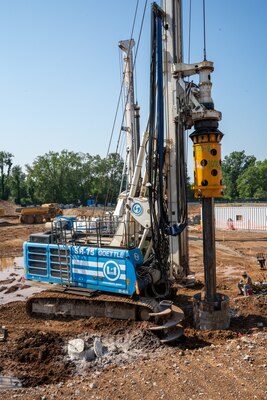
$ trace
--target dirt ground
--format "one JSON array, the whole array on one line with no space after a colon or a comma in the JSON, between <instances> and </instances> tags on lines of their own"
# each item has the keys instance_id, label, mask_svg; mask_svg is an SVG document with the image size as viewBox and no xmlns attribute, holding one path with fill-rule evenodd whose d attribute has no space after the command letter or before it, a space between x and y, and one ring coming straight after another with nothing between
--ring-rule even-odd
<instances>
[{"instance_id":1,"label":"dirt ground","mask_svg":"<svg viewBox=\"0 0 267 400\"><path fill-rule=\"evenodd\" d=\"M266 253L267 232L216 231L217 283L218 291L230 296L231 324L229 330L219 331L199 331L193 328L192 317L192 296L203 290L202 236L200 225L190 225L189 230L190 267L196 274L197 284L195 288L179 288L174 302L185 310L185 340L173 346L162 346L156 336L147 330L147 322L124 321L111 320L104 318L91 318L75 320L54 320L31 318L26 313L24 300L0 305L0 326L5 326L8 331L8 339L0 344L0 400L25 398L28 400L77 399L150 399L192 399L227 400L240 398L267 399L267 367L266 350L267 328L267 294L261 294L245 297L238 296L236 284L240 277L240 272L246 270L254 281L267 281L267 270L261 271L256 258L256 253ZM22 256L22 245L31 233L45 231L45 225L22 225L18 223L18 218L0 219L0 257L13 257ZM92 343L96 337L100 338L106 350L104 356L88 361L71 359L68 353L68 340L81 337L86 343ZM15 389L1 389L1 376L17 378L24 387ZM198 206L194 206L190 211L193 216L198 215ZM80 210L68 210L68 215L76 215Z\"/></svg>"}]
</instances>

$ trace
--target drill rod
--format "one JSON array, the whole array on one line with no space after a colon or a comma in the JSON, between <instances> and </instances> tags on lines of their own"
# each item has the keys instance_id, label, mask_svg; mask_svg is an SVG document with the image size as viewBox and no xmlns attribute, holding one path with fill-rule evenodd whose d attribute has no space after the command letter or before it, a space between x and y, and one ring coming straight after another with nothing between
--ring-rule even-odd
<instances>
[{"instance_id":1,"label":"drill rod","mask_svg":"<svg viewBox=\"0 0 267 400\"><path fill-rule=\"evenodd\" d=\"M203 248L204 268L205 296L204 300L207 302L212 302L216 301L216 262L215 239L215 229L214 206L214 198L202 198L202 215L203 237Z\"/></svg>"}]
</instances>

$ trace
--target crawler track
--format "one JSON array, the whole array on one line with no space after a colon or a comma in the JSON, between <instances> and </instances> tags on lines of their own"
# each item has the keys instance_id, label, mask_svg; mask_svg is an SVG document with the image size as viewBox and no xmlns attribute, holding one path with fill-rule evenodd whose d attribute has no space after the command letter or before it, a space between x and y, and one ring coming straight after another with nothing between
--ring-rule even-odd
<instances>
[{"instance_id":1,"label":"crawler track","mask_svg":"<svg viewBox=\"0 0 267 400\"><path fill-rule=\"evenodd\" d=\"M27 313L32 317L59 318L69 318L94 317L105 317L124 320L124 319L139 320L150 320L155 323L149 328L158 334L163 343L171 342L179 338L183 333L183 329L179 324L183 319L183 311L172 305L172 302L162 304L151 298L140 297L135 299L132 299L125 296L119 296L107 295L102 293L75 289L54 289L43 292L33 296L27 301L26 306ZM165 312L167 308L170 312Z\"/></svg>"}]
</instances>

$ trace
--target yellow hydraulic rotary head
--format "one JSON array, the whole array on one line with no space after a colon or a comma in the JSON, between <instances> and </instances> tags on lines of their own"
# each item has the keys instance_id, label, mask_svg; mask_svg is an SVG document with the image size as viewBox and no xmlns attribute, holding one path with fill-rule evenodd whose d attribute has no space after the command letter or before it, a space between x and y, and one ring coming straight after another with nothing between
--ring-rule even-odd
<instances>
[{"instance_id":1,"label":"yellow hydraulic rotary head","mask_svg":"<svg viewBox=\"0 0 267 400\"><path fill-rule=\"evenodd\" d=\"M217 121L205 120L195 124L196 129L190 136L193 142L194 170L194 196L197 198L216 198L223 197L224 193L223 192L224 187L222 184L221 157L221 146L220 142L223 136L222 132L217 129L218 124Z\"/></svg>"}]
</instances>

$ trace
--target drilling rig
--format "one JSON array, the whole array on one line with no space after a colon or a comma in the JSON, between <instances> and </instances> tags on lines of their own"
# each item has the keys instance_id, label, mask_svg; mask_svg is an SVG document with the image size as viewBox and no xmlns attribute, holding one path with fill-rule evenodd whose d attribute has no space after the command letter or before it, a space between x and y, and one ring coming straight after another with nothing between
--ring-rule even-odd
<instances>
[{"instance_id":1,"label":"drilling rig","mask_svg":"<svg viewBox=\"0 0 267 400\"><path fill-rule=\"evenodd\" d=\"M205 298L197 295L194 300L195 324L202 329L209 327L216 329L226 328L229 323L226 298L216 292L215 230L213 210L214 198L223 196L220 143L223 135L217 128L222 114L215 110L211 95L213 63L206 60L192 64L184 64L183 59L182 32L182 0L165 0L163 8L153 2L151 9L151 44L149 124L139 140L139 110L134 98L132 49L134 45L133 39L119 42L119 46L124 55L124 81L126 124L123 128L126 136L126 153L124 174L127 178L125 187L120 194L114 214L102 219L88 220L57 218L52 223L51 231L41 234L32 235L24 245L26 279L54 283L54 289L34 296L27 302L27 310L32 315L105 316L124 319L153 319L158 324L150 329L159 332L162 342L172 342L183 334L182 325L183 311L169 300L172 287L187 277L189 273L187 219L187 174L185 148L185 130L194 127L194 131L190 136L193 142L195 165L194 195L203 202L203 243L205 282ZM193 75L199 75L199 85L194 84L187 79Z\"/></svg>"}]
</instances>

